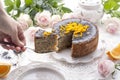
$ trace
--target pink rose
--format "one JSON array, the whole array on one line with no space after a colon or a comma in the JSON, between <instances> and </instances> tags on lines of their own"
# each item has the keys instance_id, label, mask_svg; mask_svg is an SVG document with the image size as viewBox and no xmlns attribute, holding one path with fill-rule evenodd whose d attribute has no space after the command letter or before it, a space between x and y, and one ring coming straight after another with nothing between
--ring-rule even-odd
<instances>
[{"instance_id":1,"label":"pink rose","mask_svg":"<svg viewBox=\"0 0 120 80\"><path fill-rule=\"evenodd\" d=\"M115 64L110 60L101 60L100 62L99 60L98 67L98 72L104 77L108 77L113 71L114 73L115 67L114 66Z\"/></svg>"},{"instance_id":2,"label":"pink rose","mask_svg":"<svg viewBox=\"0 0 120 80\"><path fill-rule=\"evenodd\" d=\"M116 24L110 23L106 26L106 31L112 34L115 34L118 30L118 26Z\"/></svg>"},{"instance_id":3,"label":"pink rose","mask_svg":"<svg viewBox=\"0 0 120 80\"><path fill-rule=\"evenodd\" d=\"M40 13L37 13L35 16L35 20L37 25L43 28L49 25L51 20L51 13L48 11L44 11Z\"/></svg>"},{"instance_id":4,"label":"pink rose","mask_svg":"<svg viewBox=\"0 0 120 80\"><path fill-rule=\"evenodd\" d=\"M104 21L104 23L106 27L106 31L112 34L113 34L117 33L120 29L120 20L118 18L112 17L114 18L109 18Z\"/></svg>"},{"instance_id":5,"label":"pink rose","mask_svg":"<svg viewBox=\"0 0 120 80\"><path fill-rule=\"evenodd\" d=\"M50 23L50 27L53 27L54 24L60 21L61 21L61 19L60 15L53 15Z\"/></svg>"}]
</instances>

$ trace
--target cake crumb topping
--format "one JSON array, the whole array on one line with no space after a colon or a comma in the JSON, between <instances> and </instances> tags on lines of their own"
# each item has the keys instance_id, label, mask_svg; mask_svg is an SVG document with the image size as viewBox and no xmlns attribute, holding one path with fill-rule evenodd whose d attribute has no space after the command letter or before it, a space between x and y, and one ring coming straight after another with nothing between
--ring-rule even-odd
<instances>
[{"instance_id":1,"label":"cake crumb topping","mask_svg":"<svg viewBox=\"0 0 120 80\"><path fill-rule=\"evenodd\" d=\"M83 33L86 32L89 27L88 25L84 25L76 22L72 22L70 23L66 24L68 25L63 26L63 24L60 28L60 32L61 31L67 34L71 32L73 32L74 37L78 37L78 36L82 37Z\"/></svg>"}]
</instances>

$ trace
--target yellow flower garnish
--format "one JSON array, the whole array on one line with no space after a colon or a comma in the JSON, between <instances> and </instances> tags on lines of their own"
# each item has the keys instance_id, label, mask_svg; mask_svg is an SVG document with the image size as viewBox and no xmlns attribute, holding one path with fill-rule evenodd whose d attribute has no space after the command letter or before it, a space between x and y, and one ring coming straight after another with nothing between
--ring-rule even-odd
<instances>
[{"instance_id":1,"label":"yellow flower garnish","mask_svg":"<svg viewBox=\"0 0 120 80\"><path fill-rule=\"evenodd\" d=\"M45 37L50 35L52 33L50 32L44 32L43 34Z\"/></svg>"},{"instance_id":2,"label":"yellow flower garnish","mask_svg":"<svg viewBox=\"0 0 120 80\"><path fill-rule=\"evenodd\" d=\"M69 23L65 26L61 26L60 29L60 31L64 32L63 31L65 32L63 33L67 33L65 34L72 32L73 32L75 38L76 37L77 37L79 33L80 37L82 37L83 33L86 32L89 27L88 25L83 25L79 23L75 22L70 22L72 23Z\"/></svg>"}]
</instances>

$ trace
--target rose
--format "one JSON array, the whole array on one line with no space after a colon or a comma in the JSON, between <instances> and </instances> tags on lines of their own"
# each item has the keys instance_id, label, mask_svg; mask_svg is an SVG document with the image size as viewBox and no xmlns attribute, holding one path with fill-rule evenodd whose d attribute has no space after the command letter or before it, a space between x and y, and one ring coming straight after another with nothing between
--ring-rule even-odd
<instances>
[{"instance_id":1,"label":"rose","mask_svg":"<svg viewBox=\"0 0 120 80\"><path fill-rule=\"evenodd\" d=\"M25 34L28 40L33 41L34 41L34 37L37 30L41 28L39 27L30 27L26 30Z\"/></svg>"},{"instance_id":2,"label":"rose","mask_svg":"<svg viewBox=\"0 0 120 80\"><path fill-rule=\"evenodd\" d=\"M110 60L101 60L100 62L99 60L98 67L98 72L104 77L108 77L113 71L114 73L115 67L114 68L115 64Z\"/></svg>"},{"instance_id":3,"label":"rose","mask_svg":"<svg viewBox=\"0 0 120 80\"><path fill-rule=\"evenodd\" d=\"M22 27L24 31L28 29L29 26L25 20L19 20L21 21L17 21L22 25Z\"/></svg>"},{"instance_id":4,"label":"rose","mask_svg":"<svg viewBox=\"0 0 120 80\"><path fill-rule=\"evenodd\" d=\"M60 21L61 21L61 19L60 15L52 15L51 22L50 23L50 27L53 27L54 24Z\"/></svg>"},{"instance_id":5,"label":"rose","mask_svg":"<svg viewBox=\"0 0 120 80\"><path fill-rule=\"evenodd\" d=\"M109 18L104 21L106 23L104 23L106 27L106 31L112 34L114 34L118 32L120 28L120 20L118 18L112 17L114 18Z\"/></svg>"},{"instance_id":6,"label":"rose","mask_svg":"<svg viewBox=\"0 0 120 80\"><path fill-rule=\"evenodd\" d=\"M117 25L113 23L109 23L106 27L106 31L112 34L115 34L118 30L118 26Z\"/></svg>"},{"instance_id":7,"label":"rose","mask_svg":"<svg viewBox=\"0 0 120 80\"><path fill-rule=\"evenodd\" d=\"M25 30L32 25L33 25L33 22L29 15L25 14L21 14L19 18L17 18L18 22L22 25L23 29L24 30Z\"/></svg>"},{"instance_id":8,"label":"rose","mask_svg":"<svg viewBox=\"0 0 120 80\"><path fill-rule=\"evenodd\" d=\"M81 18L81 16L77 13L65 13L62 17L62 19L66 19L73 18Z\"/></svg>"},{"instance_id":9,"label":"rose","mask_svg":"<svg viewBox=\"0 0 120 80\"><path fill-rule=\"evenodd\" d=\"M36 13L34 20L35 18L36 24L37 25L44 28L45 27L49 25L51 20L51 13L48 11L44 10L44 11L40 13L39 11L37 14Z\"/></svg>"}]
</instances>

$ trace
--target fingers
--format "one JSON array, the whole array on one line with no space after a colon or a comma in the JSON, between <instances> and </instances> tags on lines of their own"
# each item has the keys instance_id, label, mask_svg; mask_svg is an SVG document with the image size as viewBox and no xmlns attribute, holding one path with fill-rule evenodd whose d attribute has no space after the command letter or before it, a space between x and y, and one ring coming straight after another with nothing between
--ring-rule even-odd
<instances>
[{"instance_id":1,"label":"fingers","mask_svg":"<svg viewBox=\"0 0 120 80\"><path fill-rule=\"evenodd\" d=\"M11 39L8 37L6 39L5 37L3 41L6 42L11 43L13 45L7 44L2 44L2 47L9 50L10 49L17 51L21 51L21 48L16 46L16 45L13 44Z\"/></svg>"},{"instance_id":2,"label":"fingers","mask_svg":"<svg viewBox=\"0 0 120 80\"><path fill-rule=\"evenodd\" d=\"M25 48L24 47L19 47L19 46L17 46L12 43L11 39L8 38L4 38L4 40L3 40L5 42L11 43L11 44L2 44L2 47L6 49L9 50L9 49L15 50L16 52L25 51ZM11 45L12 44L12 45Z\"/></svg>"},{"instance_id":3,"label":"fingers","mask_svg":"<svg viewBox=\"0 0 120 80\"><path fill-rule=\"evenodd\" d=\"M1 46L6 49L9 50L10 49L15 50L15 47L13 46L2 44Z\"/></svg>"},{"instance_id":4,"label":"fingers","mask_svg":"<svg viewBox=\"0 0 120 80\"><path fill-rule=\"evenodd\" d=\"M16 47L15 50L17 52L24 52L26 49L24 47L20 48L22 47Z\"/></svg>"},{"instance_id":5,"label":"fingers","mask_svg":"<svg viewBox=\"0 0 120 80\"><path fill-rule=\"evenodd\" d=\"M25 38L23 34L23 31L19 24L18 24L15 32L12 33L15 33L11 35L12 41L13 43L20 47L23 47L25 44Z\"/></svg>"},{"instance_id":6,"label":"fingers","mask_svg":"<svg viewBox=\"0 0 120 80\"><path fill-rule=\"evenodd\" d=\"M9 50L10 49L17 51L15 52L25 51L24 44L25 46L25 38L23 34L22 29L18 28L18 32L16 32L13 34L12 35L10 38L9 36L4 38L3 40L4 42L13 43L13 45L10 45L6 44L2 45L2 47ZM19 34L16 34L17 33ZM15 45L14 46L14 44L15 44Z\"/></svg>"},{"instance_id":7,"label":"fingers","mask_svg":"<svg viewBox=\"0 0 120 80\"><path fill-rule=\"evenodd\" d=\"M24 47L26 43L24 34L23 34L23 31L21 27L18 23L16 23L16 26L13 27L11 27L11 29L9 29L9 31L12 31L7 33L4 33L4 34L8 34L7 36L4 36L3 37L1 36L1 40L5 42L13 43L13 45L8 45L8 44L6 45L6 44L2 45L3 48L8 49L8 50L11 49L16 51L25 51L25 48ZM14 45L14 44L16 44ZM2 34L1 34L2 35ZM3 39L3 40L2 39Z\"/></svg>"},{"instance_id":8,"label":"fingers","mask_svg":"<svg viewBox=\"0 0 120 80\"><path fill-rule=\"evenodd\" d=\"M25 37L23 33L23 31L20 25L19 24L17 28L18 34L14 35L17 37L16 40L19 41L14 43L18 46L14 49L19 52L20 51L25 51L27 49L24 47L26 44ZM14 40L14 39L13 38L13 40Z\"/></svg>"},{"instance_id":9,"label":"fingers","mask_svg":"<svg viewBox=\"0 0 120 80\"><path fill-rule=\"evenodd\" d=\"M23 52L27 49L23 47L22 48L20 47L18 47L7 45L2 44L1 46L5 49L10 50L10 49L15 51L18 52Z\"/></svg>"},{"instance_id":10,"label":"fingers","mask_svg":"<svg viewBox=\"0 0 120 80\"><path fill-rule=\"evenodd\" d=\"M19 39L25 46L26 44L26 42L23 30L21 27L18 27L18 31L19 29L18 34Z\"/></svg>"},{"instance_id":11,"label":"fingers","mask_svg":"<svg viewBox=\"0 0 120 80\"><path fill-rule=\"evenodd\" d=\"M24 45L19 39L17 34L14 34L10 37L12 38L12 42L18 46L23 47Z\"/></svg>"}]
</instances>

